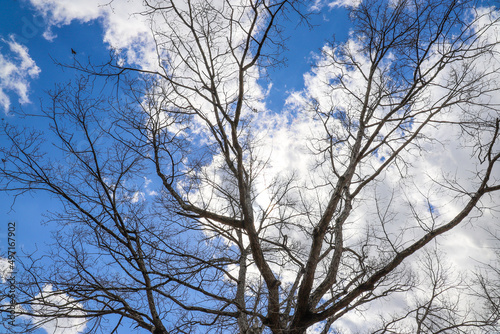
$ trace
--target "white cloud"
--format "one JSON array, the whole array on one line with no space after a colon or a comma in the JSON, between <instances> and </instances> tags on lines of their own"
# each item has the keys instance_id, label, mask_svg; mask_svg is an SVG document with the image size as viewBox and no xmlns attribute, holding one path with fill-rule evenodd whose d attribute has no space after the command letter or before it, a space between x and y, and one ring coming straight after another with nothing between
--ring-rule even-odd
<instances>
[{"instance_id":1,"label":"white cloud","mask_svg":"<svg viewBox=\"0 0 500 334\"><path fill-rule=\"evenodd\" d=\"M134 204L140 201L144 200L144 193L139 191L137 191L133 193L132 197L130 197L130 202Z\"/></svg>"},{"instance_id":2,"label":"white cloud","mask_svg":"<svg viewBox=\"0 0 500 334\"><path fill-rule=\"evenodd\" d=\"M0 283L5 283L8 278L10 277L12 270L9 262L8 259L0 257Z\"/></svg>"},{"instance_id":3,"label":"white cloud","mask_svg":"<svg viewBox=\"0 0 500 334\"><path fill-rule=\"evenodd\" d=\"M159 83L157 89L163 96L168 95L170 99L161 105L161 109L180 108L187 107L206 112L206 116L214 122L210 103L200 94L193 94L192 90L182 88L182 85L191 86L202 92L209 82L198 82L200 77L206 79L205 66L198 66L203 53L218 51L213 65L217 77L222 79L218 85L219 95L224 97L223 103L231 104L237 94L238 76L238 66L229 47L233 47L236 55L241 54L240 44L244 41L245 33L252 24L252 10L247 6L226 6L223 1L213 1L214 13L202 12L204 7L192 5L201 15L193 15L196 19L194 23L195 29L202 31L201 27L205 22L205 15L213 15L213 32L210 37L198 45L191 30L173 10L161 10L145 15L139 15L151 9L143 5L143 1L137 0L128 1L115 6L115 2L101 1L71 2L59 0L30 0L35 9L46 18L50 29L49 37L54 39L55 28L70 24L74 20L82 22L97 20L102 24L104 32L103 41L118 52L119 63L123 65L127 63L145 69L162 72L169 76L175 71L175 78L179 84L174 91L170 86ZM255 69L250 69L245 77L247 90L245 113L265 110L265 104L261 101L267 92L258 83L261 74ZM176 2L177 9L187 15L185 1ZM228 46L227 39L229 28L228 24L232 25L231 30L232 43ZM239 18L238 24L226 20L232 15ZM198 133L204 126L192 126L191 131ZM254 34L258 34L261 23L259 20ZM189 106L185 101L184 96L190 96ZM247 4L249 0L239 0L243 4ZM242 13L230 13L233 9ZM153 108L158 106L159 102L155 101ZM160 66L158 56L163 60ZM171 129L176 130L173 123ZM200 34L198 38L205 39ZM159 113L160 118L165 116Z\"/></svg>"},{"instance_id":4,"label":"white cloud","mask_svg":"<svg viewBox=\"0 0 500 334\"><path fill-rule=\"evenodd\" d=\"M43 299L43 302L38 303L34 302L31 305L33 313L37 315L50 315L54 312L57 312L58 308L55 305L67 307L67 314L79 318L63 318L61 317L47 322L43 317L40 321L41 327L49 334L77 334L82 332L85 330L86 324L85 314L81 309L81 305L65 294L57 291L54 291L51 285L46 285L41 293L36 296L36 299ZM32 317L35 324L38 321L36 317Z\"/></svg>"},{"instance_id":5,"label":"white cloud","mask_svg":"<svg viewBox=\"0 0 500 334\"><path fill-rule=\"evenodd\" d=\"M147 188L149 184L151 184L153 181L150 179L146 177L144 177L144 187L145 187Z\"/></svg>"},{"instance_id":6,"label":"white cloud","mask_svg":"<svg viewBox=\"0 0 500 334\"><path fill-rule=\"evenodd\" d=\"M73 21L86 22L97 20L102 24L104 31L103 41L108 44L111 48L119 50L126 49L126 54L128 62L143 65L151 65L156 59L151 57L153 53L151 34L146 17L138 14L145 10L141 1L128 1L117 4L112 1L102 1L98 0L84 1L40 0L29 0L35 8L46 20L48 24L47 30L44 34L44 37L49 40L54 40L57 36L55 29L68 25Z\"/></svg>"},{"instance_id":7,"label":"white cloud","mask_svg":"<svg viewBox=\"0 0 500 334\"><path fill-rule=\"evenodd\" d=\"M330 9L338 7L356 7L360 5L362 0L336 0L332 1L328 0L315 0L310 6L311 9L317 11L321 10L323 7L328 6Z\"/></svg>"},{"instance_id":8,"label":"white cloud","mask_svg":"<svg viewBox=\"0 0 500 334\"><path fill-rule=\"evenodd\" d=\"M15 93L19 98L19 102L23 104L31 102L28 97L29 93L29 79L33 79L37 77L40 72L40 70L33 59L30 56L26 47L16 42L12 36L9 40L1 40L2 43L8 45L10 52L8 52L0 47L0 107L5 111L3 112L8 113L11 102L9 95L9 91Z\"/></svg>"},{"instance_id":9,"label":"white cloud","mask_svg":"<svg viewBox=\"0 0 500 334\"><path fill-rule=\"evenodd\" d=\"M386 231L397 239L399 244L411 243L424 233L421 227L428 228L434 223L438 226L450 220L464 208L464 204L477 186L478 178L485 166L479 163L477 152L478 146L483 145L482 152L486 152L484 144L491 140L492 128L484 127L479 131L465 134L459 126L446 124L455 121L482 121L493 124L498 115L498 110L469 106L465 108L452 108L443 110L441 115L435 117L436 126L428 126L417 141L417 146L401 153L402 160L401 171L391 166L378 180L376 186L360 194L364 206L356 211L351 219L356 222L352 227L353 234L345 237L347 246L355 245L361 227L369 222L377 228L377 205L392 208L393 220L385 224ZM323 55L317 58L313 71L304 75L305 89L300 92L294 92L287 101L290 108L298 110L318 110L331 116L325 123L333 135L342 136L346 129L332 111L338 110L348 113L357 119L358 103L353 96L362 96L366 88L366 81L357 69L335 65L328 56L337 51L326 45ZM459 273L472 275L479 263L491 263L495 257L492 242L485 229L493 227L499 222L492 210L484 210L480 217L473 219L438 238L440 249L448 264ZM492 93L483 93L475 102L497 105L500 101L497 87L500 65L495 52L486 53L470 67L465 80L469 80L476 73L489 73L486 78L492 86L483 86L484 92L491 88ZM340 319L336 324L344 328L346 333L354 333L378 322L377 306L371 306L359 313L353 312ZM454 68L460 72L462 64L456 64L439 74L436 85L422 95L421 105L414 104L413 108L425 108L440 100L447 91L441 88L452 82ZM367 73L368 60L355 41L355 35L345 45L361 69ZM379 310L404 310L409 301L396 297L383 299L383 306L378 305ZM478 44L486 41L498 43L500 36L500 23L483 32ZM379 159L390 153L381 149L376 155L372 156L364 171L380 165ZM380 74L391 73L390 66L395 56L391 55L385 63L380 64ZM485 23L491 23L497 16L483 16L475 27L478 31ZM497 202L486 196L480 206L489 207L498 206L498 193ZM499 184L500 170L497 165L489 184ZM341 75L345 91L336 86L337 75ZM381 119L386 110L375 110L376 118ZM310 119L306 121L312 129L314 113L311 111ZM343 151L341 147L336 158L340 163ZM375 80L374 85L383 86L384 81ZM416 223L415 212L419 215L421 225ZM415 117L413 127L422 119ZM479 10L475 15L482 15L487 11ZM466 307L467 296L460 306ZM406 262L414 266L414 258ZM325 133L324 129L318 126L319 133ZM429 203L435 211L430 213ZM347 89L355 94L346 94ZM455 191L448 187L456 186ZM499 149L498 143L494 149Z\"/></svg>"},{"instance_id":10,"label":"white cloud","mask_svg":"<svg viewBox=\"0 0 500 334\"><path fill-rule=\"evenodd\" d=\"M330 8L339 7L356 7L360 5L361 4L361 0L334 0L336 1L329 2L328 5Z\"/></svg>"}]
</instances>

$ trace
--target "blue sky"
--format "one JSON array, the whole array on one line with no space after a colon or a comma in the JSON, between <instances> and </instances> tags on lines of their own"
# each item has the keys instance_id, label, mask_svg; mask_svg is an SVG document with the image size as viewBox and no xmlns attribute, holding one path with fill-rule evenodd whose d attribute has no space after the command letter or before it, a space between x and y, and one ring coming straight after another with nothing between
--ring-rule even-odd
<instances>
[{"instance_id":1,"label":"blue sky","mask_svg":"<svg viewBox=\"0 0 500 334\"><path fill-rule=\"evenodd\" d=\"M75 72L67 69L63 69L55 64L55 60L66 63L72 62L71 47L79 50L86 49L82 57L90 56L96 59L101 59L109 53L102 41L102 29L98 22L81 23L75 22L56 30L58 35L54 40L50 41L42 36L47 27L41 15L37 13L27 1L3 1L3 8L0 14L0 54L18 64L18 58L10 49L7 41L13 40L28 48L29 54L40 70L38 76L27 79L29 102L20 104L18 93L10 89L4 90L10 100L10 110L22 110L27 113L37 113L40 109L41 104L48 102L47 95L47 90L53 89L55 84L64 83L74 78ZM55 200L46 194L28 194L20 196L14 203L14 197L1 192L0 197L0 214L2 218L0 229L1 246L5 245L5 230L8 221L15 221L17 225L17 242L18 248L30 252L36 249L43 249L45 243L50 241L50 234L51 226L42 225L43 215L51 208L55 207ZM3 109L2 114L5 121L16 125L40 128L44 124L32 119L21 119L9 110Z\"/></svg>"}]
</instances>

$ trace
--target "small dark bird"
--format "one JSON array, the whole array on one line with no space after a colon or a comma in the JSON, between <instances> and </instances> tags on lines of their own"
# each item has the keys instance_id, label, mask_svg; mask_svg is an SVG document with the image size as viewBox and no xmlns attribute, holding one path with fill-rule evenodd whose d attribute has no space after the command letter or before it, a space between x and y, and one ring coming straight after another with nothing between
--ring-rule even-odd
<instances>
[{"instance_id":1,"label":"small dark bird","mask_svg":"<svg viewBox=\"0 0 500 334\"><path fill-rule=\"evenodd\" d=\"M74 55L78 54L77 53L72 47L71 49L71 53Z\"/></svg>"}]
</instances>

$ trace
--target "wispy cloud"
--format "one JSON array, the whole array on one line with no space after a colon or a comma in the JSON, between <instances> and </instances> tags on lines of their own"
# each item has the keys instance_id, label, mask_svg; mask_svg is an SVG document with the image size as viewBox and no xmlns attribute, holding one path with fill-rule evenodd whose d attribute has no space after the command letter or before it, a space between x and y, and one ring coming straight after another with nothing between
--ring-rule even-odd
<instances>
[{"instance_id":1,"label":"wispy cloud","mask_svg":"<svg viewBox=\"0 0 500 334\"><path fill-rule=\"evenodd\" d=\"M335 1L327 0L315 0L309 7L313 10L321 10L323 7L328 6L329 8L342 7L350 8L351 7L356 7L360 5L361 4L361 0L333 0Z\"/></svg>"},{"instance_id":2,"label":"wispy cloud","mask_svg":"<svg viewBox=\"0 0 500 334\"><path fill-rule=\"evenodd\" d=\"M29 54L28 48L15 41L12 36L7 40L4 39L0 40L2 44L7 45L9 49L2 48L0 43L0 106L7 114L11 104L11 98L8 94L12 92L18 96L21 104L29 103L29 90L30 80L36 78L41 71Z\"/></svg>"}]
</instances>

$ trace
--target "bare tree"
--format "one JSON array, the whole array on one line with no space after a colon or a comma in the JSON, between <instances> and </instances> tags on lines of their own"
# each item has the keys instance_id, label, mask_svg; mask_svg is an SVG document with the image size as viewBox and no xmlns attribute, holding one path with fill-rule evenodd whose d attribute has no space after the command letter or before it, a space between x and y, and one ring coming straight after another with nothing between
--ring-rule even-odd
<instances>
[{"instance_id":1,"label":"bare tree","mask_svg":"<svg viewBox=\"0 0 500 334\"><path fill-rule=\"evenodd\" d=\"M266 111L259 79L266 67L281 61L280 52L284 45L279 23L289 13L308 19L297 1L197 1L146 2L145 14L151 21L156 59L150 68L125 67L122 61L114 59L103 67L73 65L92 76L51 91L52 105L41 114L50 125L51 135L5 125L3 136L10 144L2 147L1 182L3 191L49 193L61 202L61 209L49 218L59 223L48 259L32 253L18 260L23 265L18 282L18 314L27 316L22 332L58 319L80 319L87 322L86 332L116 333L124 326L154 333L304 333L312 326L322 326L323 333L335 332L335 324L343 317L388 296L419 289L412 275L412 256L458 225L481 219L482 208L499 202L488 196L500 189L498 174L500 120L492 97L497 91L497 42L490 33L497 25L494 8L476 9L472 1L364 1L351 11L354 33L349 41L324 47L311 77L315 89L303 92L287 122L278 122L281 115ZM414 309L383 323L385 333L403 331L407 319L413 316L420 333L485 330L494 323L494 316L466 317L461 304L440 299L447 289L442 269L429 260L426 267L433 293L415 302ZM423 174L419 164L438 150L464 150L476 168L464 181L447 172ZM269 142L280 130L296 137L295 146L277 145L280 150L292 149L311 170L290 167L282 170ZM118 89L95 89L97 77L121 80ZM313 130L305 136L294 131L302 125ZM56 145L57 151L47 155L46 145Z\"/></svg>"},{"instance_id":2,"label":"bare tree","mask_svg":"<svg viewBox=\"0 0 500 334\"><path fill-rule=\"evenodd\" d=\"M388 314L381 314L383 325L377 330L371 331L378 334L387 333L454 333L487 332L492 329L498 315L498 312L484 312L484 295L480 294L481 299L473 298L468 298L474 295L470 284L466 278L456 273L446 262L438 249L430 251L426 250L420 260L419 281L414 285L419 292L418 296L414 295L406 311L386 320Z\"/></svg>"},{"instance_id":3,"label":"bare tree","mask_svg":"<svg viewBox=\"0 0 500 334\"><path fill-rule=\"evenodd\" d=\"M484 305L489 311L489 313L496 317L495 322L496 320L497 325L500 321L500 271L499 267L500 263L500 250L496 246L496 256L492 261L488 262L483 260L481 270L477 270L475 274L476 280L476 284L471 290L478 299L482 300ZM494 226L494 230L490 231L490 236L496 243L498 246L499 237L497 228Z\"/></svg>"}]
</instances>

